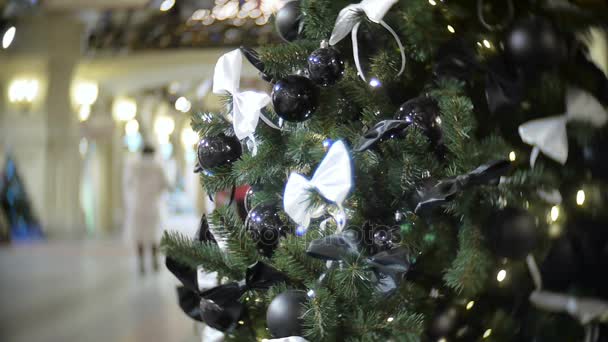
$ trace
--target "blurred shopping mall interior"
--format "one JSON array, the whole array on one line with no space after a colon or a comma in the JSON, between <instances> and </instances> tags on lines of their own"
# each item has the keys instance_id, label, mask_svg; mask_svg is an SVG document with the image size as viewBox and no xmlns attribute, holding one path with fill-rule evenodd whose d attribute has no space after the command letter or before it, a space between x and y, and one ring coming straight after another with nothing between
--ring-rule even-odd
<instances>
[{"instance_id":1,"label":"blurred shopping mall interior","mask_svg":"<svg viewBox=\"0 0 608 342\"><path fill-rule=\"evenodd\" d=\"M144 144L153 147L170 186L160 199L161 229L178 230L190 235L196 230L201 215L214 205L202 191L198 177L194 172L197 135L190 127L190 114L217 111L222 105L221 98L211 92L214 63L222 54L241 45L257 46L278 40L271 24L271 16L284 2L278 0L0 0L0 206L0 341L197 341L205 332L179 311L175 294L175 281L163 267L155 273L151 259L146 259L144 276L140 273L135 242L125 224L129 189L125 176L131 162L139 158ZM267 87L251 66L245 65L241 85L251 89Z\"/></svg>"}]
</instances>

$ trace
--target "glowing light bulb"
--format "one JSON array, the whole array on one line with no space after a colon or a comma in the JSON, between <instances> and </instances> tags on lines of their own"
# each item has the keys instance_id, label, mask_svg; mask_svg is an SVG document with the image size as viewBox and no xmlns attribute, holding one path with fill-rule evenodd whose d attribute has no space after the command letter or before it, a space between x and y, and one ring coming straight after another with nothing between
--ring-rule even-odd
<instances>
[{"instance_id":1,"label":"glowing light bulb","mask_svg":"<svg viewBox=\"0 0 608 342\"><path fill-rule=\"evenodd\" d=\"M516 160L516 156L515 151L511 151L509 154L509 156L508 156L510 161L512 162Z\"/></svg>"},{"instance_id":2,"label":"glowing light bulb","mask_svg":"<svg viewBox=\"0 0 608 342\"><path fill-rule=\"evenodd\" d=\"M581 206L584 204L585 200L585 194L584 190L580 189L582 190L578 190L576 197L576 201L577 205Z\"/></svg>"},{"instance_id":3,"label":"glowing light bulb","mask_svg":"<svg viewBox=\"0 0 608 342\"><path fill-rule=\"evenodd\" d=\"M550 215L551 221L554 222L559 218L560 211L558 206L554 206L551 208Z\"/></svg>"},{"instance_id":4,"label":"glowing light bulb","mask_svg":"<svg viewBox=\"0 0 608 342\"><path fill-rule=\"evenodd\" d=\"M507 275L507 274L506 270L502 269L501 269L497 274L496 278L498 282L500 282L504 281Z\"/></svg>"},{"instance_id":5,"label":"glowing light bulb","mask_svg":"<svg viewBox=\"0 0 608 342\"><path fill-rule=\"evenodd\" d=\"M489 337L491 335L492 331L492 329L488 329L484 332L483 337L484 339Z\"/></svg>"},{"instance_id":6,"label":"glowing light bulb","mask_svg":"<svg viewBox=\"0 0 608 342\"><path fill-rule=\"evenodd\" d=\"M10 26L4 33L2 39L2 47L3 49L7 49L12 43L15 37L16 31L16 27L14 26Z\"/></svg>"},{"instance_id":7,"label":"glowing light bulb","mask_svg":"<svg viewBox=\"0 0 608 342\"><path fill-rule=\"evenodd\" d=\"M472 309L475 303L474 301L469 301L466 306L467 311L468 310Z\"/></svg>"},{"instance_id":8,"label":"glowing light bulb","mask_svg":"<svg viewBox=\"0 0 608 342\"><path fill-rule=\"evenodd\" d=\"M483 45L487 48L491 48L491 44L488 40L484 39L483 41Z\"/></svg>"},{"instance_id":9,"label":"glowing light bulb","mask_svg":"<svg viewBox=\"0 0 608 342\"><path fill-rule=\"evenodd\" d=\"M387 319L387 323L388 321L389 323L393 321L394 319L394 317L388 317Z\"/></svg>"},{"instance_id":10,"label":"glowing light bulb","mask_svg":"<svg viewBox=\"0 0 608 342\"><path fill-rule=\"evenodd\" d=\"M376 78L372 78L369 83L369 85L375 88L381 86L381 82Z\"/></svg>"},{"instance_id":11,"label":"glowing light bulb","mask_svg":"<svg viewBox=\"0 0 608 342\"><path fill-rule=\"evenodd\" d=\"M447 25L447 28L450 33L455 33L455 30L453 26L449 25Z\"/></svg>"},{"instance_id":12,"label":"glowing light bulb","mask_svg":"<svg viewBox=\"0 0 608 342\"><path fill-rule=\"evenodd\" d=\"M434 0L428 0L429 4L433 6L437 5L436 1Z\"/></svg>"},{"instance_id":13,"label":"glowing light bulb","mask_svg":"<svg viewBox=\"0 0 608 342\"><path fill-rule=\"evenodd\" d=\"M160 11L161 11L165 12L170 10L175 4L175 0L164 0L160 5Z\"/></svg>"}]
</instances>

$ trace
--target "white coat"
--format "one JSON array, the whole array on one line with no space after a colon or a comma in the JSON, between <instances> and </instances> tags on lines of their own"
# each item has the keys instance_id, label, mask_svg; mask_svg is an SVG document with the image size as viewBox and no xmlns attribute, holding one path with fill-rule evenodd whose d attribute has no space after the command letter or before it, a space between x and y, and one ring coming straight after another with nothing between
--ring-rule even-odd
<instances>
[{"instance_id":1,"label":"white coat","mask_svg":"<svg viewBox=\"0 0 608 342\"><path fill-rule=\"evenodd\" d=\"M162 195L168 188L168 182L162 167L152 156L142 156L128 165L126 169L124 182L126 215L125 220L126 229L132 240L146 244L158 244L160 239L161 221L161 215L160 200Z\"/></svg>"}]
</instances>

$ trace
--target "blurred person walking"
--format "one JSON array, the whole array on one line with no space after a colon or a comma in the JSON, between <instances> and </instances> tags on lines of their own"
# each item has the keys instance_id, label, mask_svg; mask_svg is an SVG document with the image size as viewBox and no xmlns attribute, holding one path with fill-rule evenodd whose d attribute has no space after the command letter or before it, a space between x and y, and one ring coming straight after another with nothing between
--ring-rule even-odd
<instances>
[{"instance_id":1,"label":"blurred person walking","mask_svg":"<svg viewBox=\"0 0 608 342\"><path fill-rule=\"evenodd\" d=\"M160 208L160 200L163 193L170 187L162 167L154 158L155 151L152 146L145 145L142 151L142 155L127 166L125 174L125 185L126 227L132 238L136 243L140 273L145 274L145 249L150 247L154 272L159 270L158 259L158 245L160 238L159 234L161 221Z\"/></svg>"}]
</instances>

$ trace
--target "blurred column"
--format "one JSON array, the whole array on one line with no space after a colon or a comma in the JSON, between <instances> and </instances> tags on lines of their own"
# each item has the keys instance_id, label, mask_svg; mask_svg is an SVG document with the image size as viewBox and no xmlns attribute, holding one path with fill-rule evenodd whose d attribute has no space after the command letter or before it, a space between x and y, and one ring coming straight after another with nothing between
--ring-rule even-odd
<instances>
[{"instance_id":1,"label":"blurred column","mask_svg":"<svg viewBox=\"0 0 608 342\"><path fill-rule=\"evenodd\" d=\"M85 234L84 218L82 212L79 199L79 193L81 166L81 160L78 147L80 138L80 134L77 116L73 111L70 100L70 90L73 73L80 57L83 27L81 23L71 15L60 13L47 13L43 20L39 21L36 27L39 35L46 38L49 43L47 51L48 92L46 97L47 119L46 167L45 178L45 194L47 218L46 222L47 230L57 235L75 237Z\"/></svg>"}]
</instances>

